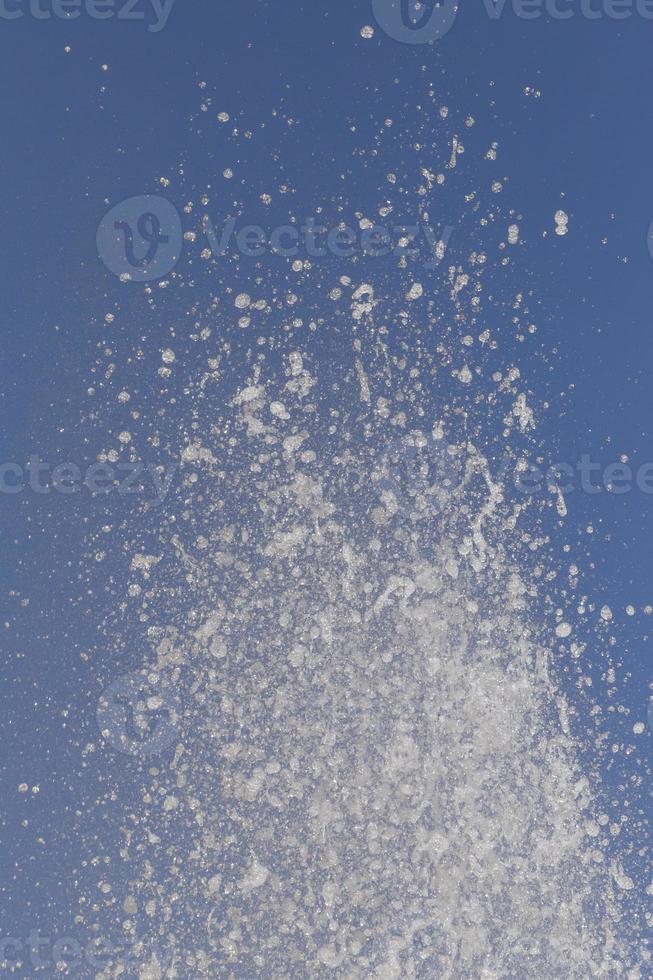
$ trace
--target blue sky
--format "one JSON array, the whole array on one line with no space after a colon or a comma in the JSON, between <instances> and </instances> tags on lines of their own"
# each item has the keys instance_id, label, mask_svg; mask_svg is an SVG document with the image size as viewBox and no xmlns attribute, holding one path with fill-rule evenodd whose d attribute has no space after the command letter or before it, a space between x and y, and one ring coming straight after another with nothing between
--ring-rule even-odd
<instances>
[{"instance_id":1,"label":"blue sky","mask_svg":"<svg viewBox=\"0 0 653 980\"><path fill-rule=\"evenodd\" d=\"M463 3L451 31L434 45L405 45L385 35L375 20L370 0L219 3L177 0L162 31L149 31L144 21L36 19L26 6L23 18L0 20L2 211L2 460L23 462L31 453L55 460L93 461L107 416L81 427L89 371L106 330L101 321L117 302L130 312L107 342L121 350L140 342L147 351L161 346L156 313L142 309L98 260L94 236L108 203L161 190L155 178L180 171L192 185L215 184L217 203L230 194L219 174L233 162L218 133L204 126L201 82L211 96L211 114L222 108L244 127L266 124L238 174L247 181L253 223L276 220L257 201L275 152L292 165L297 210L338 200L346 173L348 197L364 204L377 196L354 152L361 143L370 144L381 120L417 118L416 103L427 77L448 103L476 117L479 142L499 142L499 170L513 209L522 214L521 283L531 290L538 333L532 361L521 366L536 403L551 406L538 416L539 435L551 454L546 462L577 462L584 453L605 466L625 455L636 469L652 461L653 263L646 244L652 215L651 168L652 23L634 12L630 19L584 18L576 4L571 19L522 19L508 5L494 21L481 3ZM108 615L116 598L106 570L79 564L86 540L108 513L116 523L129 515L129 500L110 501L102 514L88 498L27 494L0 496L2 554L4 758L8 787L0 830L11 860L3 875L5 934L24 934L26 919L51 929L68 919L80 857L75 848L78 801L101 793L102 773L80 770L79 749L94 736L94 708L76 693L93 689L103 669L79 656L95 644L96 623ZM628 675L617 700L633 712L612 716L614 741L632 738L632 722L645 719L650 688L653 618L642 611L653 599L653 495L634 490L624 495L572 493L562 526L553 510L548 517L556 560L582 563L584 592L598 609L607 602L615 612L611 629ZM646 733L635 756L613 763L605 777L616 784L649 765L651 737ZM48 790L28 804L13 792L26 768ZM109 809L96 808L95 819L110 841L119 837ZM650 808L650 778L630 791L634 807ZM555 237L552 215L561 207L569 216L569 235ZM645 879L645 857L629 856L639 881ZM398 172L406 161L406 147L392 149ZM603 691L601 654L597 646L596 686ZM453 206L434 221L455 224ZM173 201L182 209L185 196L173 185ZM374 24L374 38L361 39L360 29ZM40 853L33 849L38 830L46 841Z\"/></svg>"}]
</instances>

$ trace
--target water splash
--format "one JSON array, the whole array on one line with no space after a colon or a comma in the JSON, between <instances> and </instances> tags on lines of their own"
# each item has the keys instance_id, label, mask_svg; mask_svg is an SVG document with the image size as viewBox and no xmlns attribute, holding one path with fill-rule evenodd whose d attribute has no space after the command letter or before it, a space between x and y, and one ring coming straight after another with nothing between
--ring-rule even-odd
<instances>
[{"instance_id":1,"label":"water splash","mask_svg":"<svg viewBox=\"0 0 653 980\"><path fill-rule=\"evenodd\" d=\"M546 598L548 551L535 506L511 499L493 464L504 453L518 465L535 436L536 417L514 351L536 331L522 291L500 304L511 342L489 325L498 308L483 296L491 245L482 241L500 223L515 246L523 227L464 185L476 237L434 274L413 270L405 258L362 279L354 261L347 276L301 265L305 294L272 268L242 291L234 281L238 328L213 297L199 314L203 285L178 270L170 285L193 292L194 341L210 349L203 367L181 357L173 341L164 353L155 437L181 466L177 495L146 543L142 531L123 542L132 570L130 620L141 622L153 651L144 666L153 690L139 693L143 783L139 806L123 809L123 858L82 901L81 917L99 935L117 917L127 949L95 976L280 978L575 977L641 976L636 936L625 934L623 902L633 883L597 840L598 804L586 772L585 749L570 732L568 703L555 672L554 631L536 613ZM138 724L108 738L137 756ZM175 711L147 725L148 695ZM457 135L452 158L440 171L449 180L464 146ZM508 261L500 240L494 283ZM427 169L423 195L442 183ZM126 711L104 711L119 726L126 727Z\"/></svg>"}]
</instances>

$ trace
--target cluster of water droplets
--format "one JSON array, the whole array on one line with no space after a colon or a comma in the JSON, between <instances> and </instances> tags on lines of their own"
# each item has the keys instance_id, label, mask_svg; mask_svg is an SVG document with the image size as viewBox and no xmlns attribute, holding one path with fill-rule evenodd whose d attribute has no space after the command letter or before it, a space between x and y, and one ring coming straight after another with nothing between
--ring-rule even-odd
<instances>
[{"instance_id":1,"label":"cluster of water droplets","mask_svg":"<svg viewBox=\"0 0 653 980\"><path fill-rule=\"evenodd\" d=\"M228 328L235 289L226 289L227 308L207 298L203 320L216 330L196 337L208 350L203 368L165 346L159 378L181 375L171 412L169 388L147 410L163 419L157 439L179 462L179 490L147 547L136 531L123 545L131 577L125 584L127 616L142 625L151 653L133 678L99 702L99 736L141 768L137 804L120 804L121 853L99 863L96 886L81 898L80 921L100 935L116 922L127 948L95 977L344 978L639 977L631 941L624 937L622 903L629 881L587 828L598 808L565 716L565 699L555 677L553 630L533 613L547 587L549 554L533 508L510 496L493 463L504 452L519 466L535 422L513 350L535 330L524 295L516 293L503 305L507 345L484 320L483 285L491 261L477 247L451 263L446 254L438 272L439 301L432 300L429 275L399 268L405 285L391 290L393 276L360 278L355 262L335 285L323 271L312 284L323 319L314 316L295 285L289 307L287 282L275 271L235 300L236 315L269 316L278 326ZM473 203L479 226L488 229L501 214ZM123 703L132 701L129 732L115 732ZM513 212L503 222L509 246L519 241ZM449 177L461 149L457 136L452 160L442 166ZM191 316L198 317L200 286L194 285Z\"/></svg>"}]
</instances>

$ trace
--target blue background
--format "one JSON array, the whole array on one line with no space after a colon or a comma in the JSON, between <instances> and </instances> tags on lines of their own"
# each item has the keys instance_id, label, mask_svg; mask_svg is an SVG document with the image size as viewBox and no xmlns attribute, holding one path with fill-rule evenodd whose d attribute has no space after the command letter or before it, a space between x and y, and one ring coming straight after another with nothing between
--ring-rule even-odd
<instances>
[{"instance_id":1,"label":"blue background","mask_svg":"<svg viewBox=\"0 0 653 980\"><path fill-rule=\"evenodd\" d=\"M653 216L650 164L653 145L653 23L634 16L629 20L519 20L510 9L491 22L481 4L464 2L452 31L434 47L399 45L377 28L373 40L360 39L360 27L374 22L369 0L215 3L208 0L178 0L163 32L148 33L143 22L0 20L2 247L1 461L24 461L32 452L54 462L93 460L103 441L78 424L98 340L125 351L142 337L145 347L164 347L155 316L123 320L111 334L101 321L117 302L132 303L97 258L94 233L107 205L133 195L157 192L155 175L173 175L185 161L198 185L212 180L222 194L221 171L234 162L215 129L200 142L202 81L207 81L212 117L224 107L243 128L267 119L249 159L253 200L265 188L271 153L278 146L305 180L297 193L309 208L338 194L354 148L367 140L386 116L398 119L412 112L428 77L447 104L475 116L485 141L499 141L498 175L509 177L506 194L529 228L518 262L528 286L538 295L539 356L520 367L536 403L550 402L539 431L554 460L576 461L583 452L606 464L626 453L635 467L653 461L651 397L653 264L647 248L647 228ZM2 752L6 788L2 796L3 934L25 936L31 928L71 935L80 868L78 811L102 793L101 773L80 768L80 748L96 738L93 696L111 676L108 665L79 656L96 645L96 624L109 614L118 593L103 564L96 570L80 562L88 531L129 511L129 500L99 505L90 498L25 494L0 497L3 688ZM597 694L608 703L601 677L611 634L629 675L616 700L633 713L611 715L612 742L632 741L632 722L645 719L651 676L651 619L640 610L653 600L653 498L635 490L624 496L572 494L561 531L554 511L549 518L560 563L576 561L584 572L580 589L598 609L607 601L616 616L599 643L588 629ZM620 753L604 776L614 786L639 772L642 783L627 788L632 808L650 808L650 733L627 761ZM109 807L94 808L107 850L120 837ZM641 884L645 878L647 840L634 838L629 861ZM552 215L560 206L570 215L569 236L554 239ZM42 785L37 799L15 794L22 779ZM275 106L302 122L293 128L270 119ZM367 188L359 170L350 197L364 201ZM113 419L105 415L96 422L112 431ZM542 91L540 99L523 94L526 86ZM624 615L627 602L638 609L635 618ZM348 144L349 125L359 128Z\"/></svg>"}]
</instances>

